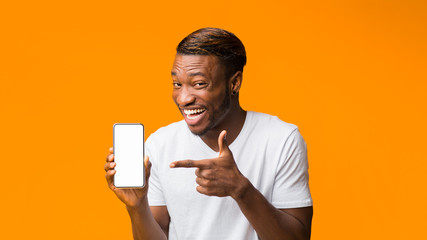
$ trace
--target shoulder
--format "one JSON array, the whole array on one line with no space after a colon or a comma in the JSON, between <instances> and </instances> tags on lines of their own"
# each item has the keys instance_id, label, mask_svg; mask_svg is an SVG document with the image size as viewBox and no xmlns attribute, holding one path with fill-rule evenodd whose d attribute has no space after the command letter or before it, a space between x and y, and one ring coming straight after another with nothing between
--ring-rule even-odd
<instances>
[{"instance_id":1,"label":"shoulder","mask_svg":"<svg viewBox=\"0 0 427 240\"><path fill-rule=\"evenodd\" d=\"M298 127L294 124L286 122L280 119L279 117L268 114L256 112L248 112L248 115L251 119L252 124L253 128L266 134L272 136L270 135L290 136L293 132L298 131Z\"/></svg>"},{"instance_id":2,"label":"shoulder","mask_svg":"<svg viewBox=\"0 0 427 240\"><path fill-rule=\"evenodd\" d=\"M306 148L306 144L302 136L299 131L299 128L294 124L283 121L279 117L263 113L253 112L248 112L248 115L250 118L251 125L249 131L252 138L258 139L258 141L266 141L268 148L279 149L286 149L293 148L304 149Z\"/></svg>"}]
</instances>

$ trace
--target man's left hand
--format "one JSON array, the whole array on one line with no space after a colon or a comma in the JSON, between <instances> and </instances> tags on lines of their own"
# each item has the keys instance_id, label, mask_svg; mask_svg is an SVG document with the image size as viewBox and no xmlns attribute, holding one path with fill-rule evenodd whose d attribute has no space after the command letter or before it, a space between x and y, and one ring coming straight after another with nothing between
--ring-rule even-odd
<instances>
[{"instance_id":1,"label":"man's left hand","mask_svg":"<svg viewBox=\"0 0 427 240\"><path fill-rule=\"evenodd\" d=\"M224 129L220 134L218 140L219 150L219 154L218 158L198 160L184 160L172 162L170 165L171 168L197 168L195 172L196 176L197 176L196 181L199 186L196 188L198 192L210 196L216 196L221 197L230 196L236 199L244 193L244 190L247 185L248 181L240 172L234 160L233 154L230 150L226 141L226 132Z\"/></svg>"}]
</instances>

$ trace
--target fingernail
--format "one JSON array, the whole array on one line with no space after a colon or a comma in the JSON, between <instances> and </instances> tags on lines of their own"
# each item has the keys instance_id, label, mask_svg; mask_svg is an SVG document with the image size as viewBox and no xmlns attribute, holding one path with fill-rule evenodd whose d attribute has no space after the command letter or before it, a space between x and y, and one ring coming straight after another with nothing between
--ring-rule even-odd
<instances>
[{"instance_id":1,"label":"fingernail","mask_svg":"<svg viewBox=\"0 0 427 240\"><path fill-rule=\"evenodd\" d=\"M110 167L114 167L115 163L111 163L110 166Z\"/></svg>"},{"instance_id":2,"label":"fingernail","mask_svg":"<svg viewBox=\"0 0 427 240\"><path fill-rule=\"evenodd\" d=\"M170 165L170 168L174 168L175 166L174 162L173 164L172 162Z\"/></svg>"}]
</instances>

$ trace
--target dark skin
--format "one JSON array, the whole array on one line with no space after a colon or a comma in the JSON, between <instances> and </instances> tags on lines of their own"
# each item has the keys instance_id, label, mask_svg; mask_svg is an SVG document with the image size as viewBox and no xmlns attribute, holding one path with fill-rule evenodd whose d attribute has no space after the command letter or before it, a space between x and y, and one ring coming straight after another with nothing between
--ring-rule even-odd
<instances>
[{"instance_id":1,"label":"dark skin","mask_svg":"<svg viewBox=\"0 0 427 240\"><path fill-rule=\"evenodd\" d=\"M224 65L220 63L218 58L214 56L188 55L177 54L172 70L172 76L174 88L172 96L183 115L191 131L196 134L201 134L201 139L214 150L219 152L217 158L200 160L184 160L171 163L170 168L196 168L197 191L204 195L221 197L230 196L235 200L243 213L256 231L260 239L274 239L305 240L310 238L313 209L309 207L289 209L277 209L268 202L265 198L238 169L228 145L234 141L242 129L247 113L240 107L238 95L242 80L242 73L239 71L227 79ZM104 168L107 172L106 176L109 187L115 192L119 199L125 203L131 217L134 239L165 239L167 235L170 219L166 206L154 207L149 207L146 194L149 185L142 189L118 189L113 186L114 165L114 157L110 149L111 154L107 158L107 162ZM196 121L186 117L184 110L203 109L203 113ZM147 182L150 174L150 164L147 158L145 159Z\"/></svg>"}]
</instances>

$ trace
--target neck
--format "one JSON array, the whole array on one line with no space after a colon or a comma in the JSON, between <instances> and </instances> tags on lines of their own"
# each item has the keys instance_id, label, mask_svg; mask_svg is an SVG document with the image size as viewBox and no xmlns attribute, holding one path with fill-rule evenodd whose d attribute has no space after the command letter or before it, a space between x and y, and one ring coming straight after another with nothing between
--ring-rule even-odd
<instances>
[{"instance_id":1,"label":"neck","mask_svg":"<svg viewBox=\"0 0 427 240\"><path fill-rule=\"evenodd\" d=\"M240 132L243 127L245 121L246 115L246 111L242 109L237 99L233 104L233 101L230 108L223 120L216 126L200 137L209 147L215 151L219 152L218 142L218 138L221 131L226 130L228 135L226 137L228 146L236 139Z\"/></svg>"}]
</instances>

